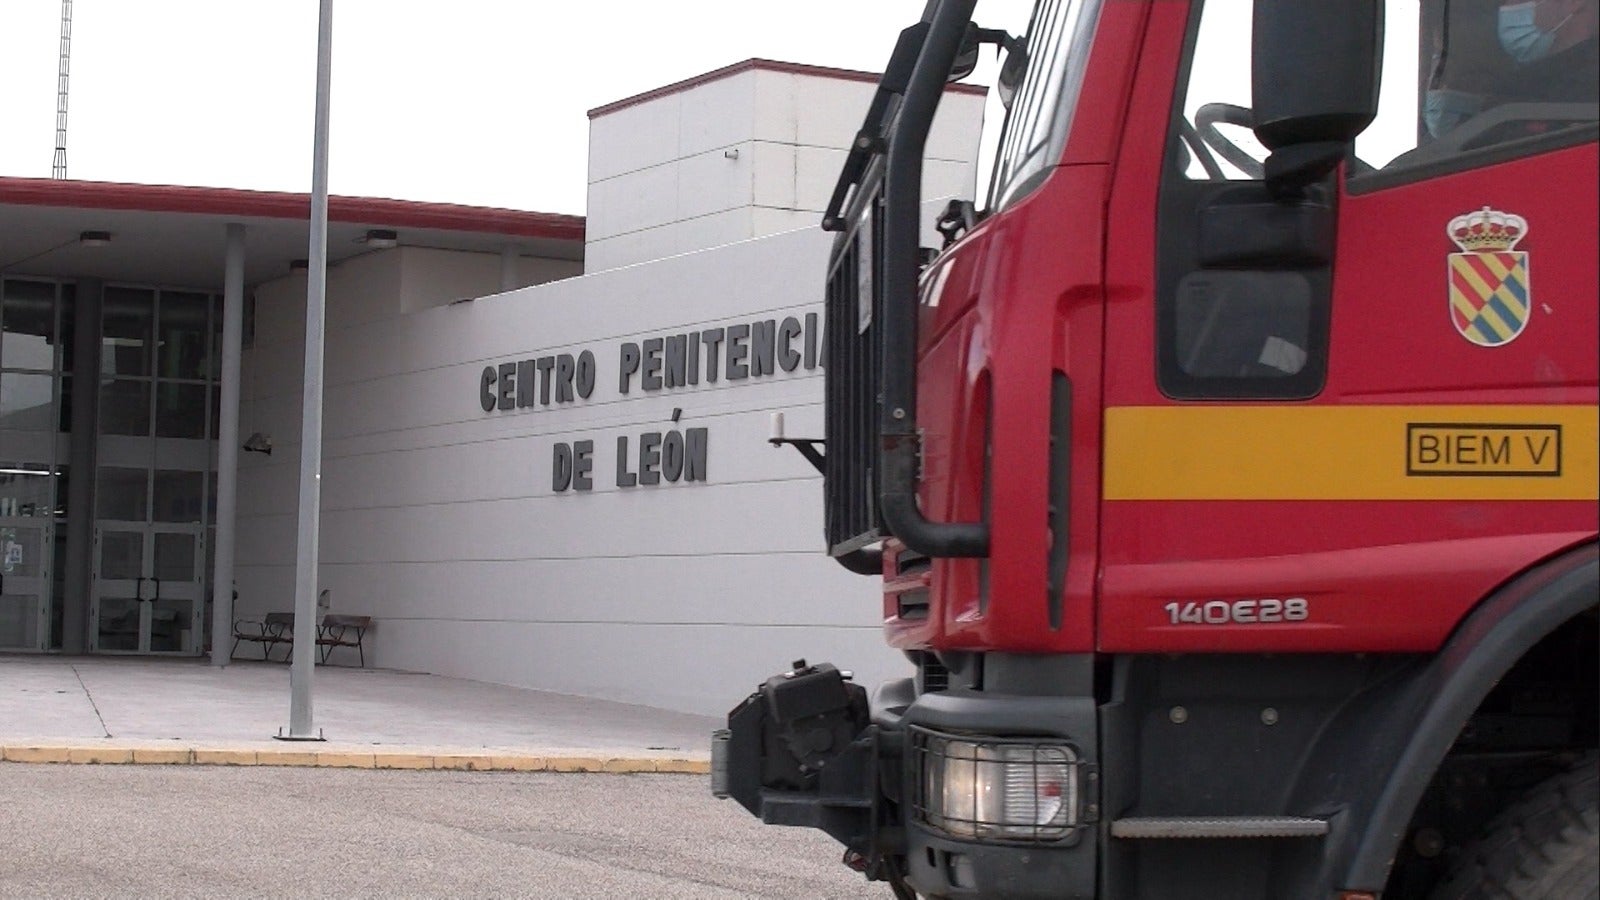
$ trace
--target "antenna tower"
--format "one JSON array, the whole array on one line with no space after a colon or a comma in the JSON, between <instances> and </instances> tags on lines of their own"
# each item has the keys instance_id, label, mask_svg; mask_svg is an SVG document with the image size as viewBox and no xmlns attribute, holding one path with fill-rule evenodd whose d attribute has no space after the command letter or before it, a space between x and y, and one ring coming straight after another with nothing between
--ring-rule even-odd
<instances>
[{"instance_id":1,"label":"antenna tower","mask_svg":"<svg viewBox=\"0 0 1600 900\"><path fill-rule=\"evenodd\" d=\"M67 129L72 7L73 0L62 0L61 13L60 50L58 76L58 102L56 118L56 138L52 170L52 179L67 179L66 135Z\"/></svg>"}]
</instances>

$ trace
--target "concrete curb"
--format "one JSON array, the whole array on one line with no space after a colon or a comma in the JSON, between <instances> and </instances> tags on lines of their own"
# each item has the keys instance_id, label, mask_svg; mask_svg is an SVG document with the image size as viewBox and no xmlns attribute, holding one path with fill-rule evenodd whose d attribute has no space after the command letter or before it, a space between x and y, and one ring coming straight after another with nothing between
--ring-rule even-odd
<instances>
[{"instance_id":1,"label":"concrete curb","mask_svg":"<svg viewBox=\"0 0 1600 900\"><path fill-rule=\"evenodd\" d=\"M427 752L338 749L321 750L244 748L223 746L163 747L128 745L64 745L20 744L0 746L0 760L15 763L100 765L164 765L275 766L380 769L635 774L709 774L710 765L707 760L681 758L530 755L511 752Z\"/></svg>"}]
</instances>

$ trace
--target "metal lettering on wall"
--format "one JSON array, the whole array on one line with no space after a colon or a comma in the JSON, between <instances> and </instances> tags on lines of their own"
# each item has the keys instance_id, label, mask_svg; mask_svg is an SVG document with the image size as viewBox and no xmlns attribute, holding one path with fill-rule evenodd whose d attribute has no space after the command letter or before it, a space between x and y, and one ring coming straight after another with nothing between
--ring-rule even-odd
<instances>
[{"instance_id":1,"label":"metal lettering on wall","mask_svg":"<svg viewBox=\"0 0 1600 900\"><path fill-rule=\"evenodd\" d=\"M809 312L801 317L789 316L709 328L620 343L617 353L617 383L619 394L649 393L727 381L737 382L818 367L820 340L819 315ZM479 380L479 402L485 413L572 403L592 396L596 385L597 359L587 348L576 354L562 353L485 366ZM616 436L615 486L621 488L707 480L709 429L700 427ZM583 492L593 490L594 440L555 443L552 455L552 490Z\"/></svg>"}]
</instances>

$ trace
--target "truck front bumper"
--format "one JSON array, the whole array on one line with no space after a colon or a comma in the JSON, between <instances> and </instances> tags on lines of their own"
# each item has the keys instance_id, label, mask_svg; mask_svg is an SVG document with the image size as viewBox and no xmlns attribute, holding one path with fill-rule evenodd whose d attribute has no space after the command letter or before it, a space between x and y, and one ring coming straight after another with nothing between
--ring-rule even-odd
<instances>
[{"instance_id":1,"label":"truck front bumper","mask_svg":"<svg viewBox=\"0 0 1600 900\"><path fill-rule=\"evenodd\" d=\"M940 896L1094 898L1100 797L1095 705L1092 697L1026 696L959 690L913 695L910 679L883 685L868 706L863 689L837 679L823 666L820 678L798 670L770 680L729 714L729 727L713 740L713 792L734 798L766 823L819 827L845 845L845 863L873 878L899 881L923 894Z\"/></svg>"}]
</instances>

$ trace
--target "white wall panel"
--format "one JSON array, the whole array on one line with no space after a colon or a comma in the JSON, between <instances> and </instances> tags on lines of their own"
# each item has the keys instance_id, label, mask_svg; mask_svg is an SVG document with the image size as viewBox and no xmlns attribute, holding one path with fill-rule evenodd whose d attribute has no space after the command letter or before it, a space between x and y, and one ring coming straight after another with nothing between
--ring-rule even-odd
<instances>
[{"instance_id":1,"label":"white wall panel","mask_svg":"<svg viewBox=\"0 0 1600 900\"><path fill-rule=\"evenodd\" d=\"M752 237L750 211L746 208L738 208L693 219L675 222L598 241L586 243L585 271L598 272L724 245Z\"/></svg>"},{"instance_id":2,"label":"white wall panel","mask_svg":"<svg viewBox=\"0 0 1600 900\"><path fill-rule=\"evenodd\" d=\"M754 161L747 141L712 148L678 160L678 196L677 219L683 221L749 205Z\"/></svg>"},{"instance_id":3,"label":"white wall panel","mask_svg":"<svg viewBox=\"0 0 1600 900\"><path fill-rule=\"evenodd\" d=\"M425 247L399 247L378 253L398 255L400 272L399 297L401 311L408 313L461 300L474 298L498 292L501 261L497 254L457 252Z\"/></svg>"},{"instance_id":4,"label":"white wall panel","mask_svg":"<svg viewBox=\"0 0 1600 900\"><path fill-rule=\"evenodd\" d=\"M588 178L591 184L625 173L661 164L677 157L680 145L679 136L681 94L670 94L651 101L630 106L589 120ZM591 216L594 206L592 200L589 205Z\"/></svg>"},{"instance_id":5,"label":"white wall panel","mask_svg":"<svg viewBox=\"0 0 1600 900\"><path fill-rule=\"evenodd\" d=\"M755 113L757 77L760 73L755 71L745 71L699 85L679 96L687 99L676 104L679 112L677 158L688 158L746 141L750 138L750 123Z\"/></svg>"},{"instance_id":6,"label":"white wall panel","mask_svg":"<svg viewBox=\"0 0 1600 900\"><path fill-rule=\"evenodd\" d=\"M786 73L762 72L767 79L764 85L763 99L766 105L788 107L794 124L793 143L804 146L847 148L861 127L877 85L863 81L812 77Z\"/></svg>"},{"instance_id":7,"label":"white wall panel","mask_svg":"<svg viewBox=\"0 0 1600 900\"><path fill-rule=\"evenodd\" d=\"M523 624L394 620L374 636L381 664L388 665L390 644L426 645L430 672L513 684L536 683L545 689L655 705L714 716L728 711L766 677L802 656L816 661L815 648L823 642L860 661L850 666L864 684L911 674L908 663L885 649L874 628L753 628L747 627L638 625L622 631L605 625L552 623ZM627 664L596 666L594 656L603 649L625 659ZM462 660L483 658L483 666L463 671ZM692 657L682 654L683 647L699 648Z\"/></svg>"},{"instance_id":8,"label":"white wall panel","mask_svg":"<svg viewBox=\"0 0 1600 900\"><path fill-rule=\"evenodd\" d=\"M618 386L622 345L694 331L818 314L829 235L809 229L408 314L391 305L387 318L328 332L319 584L333 591L335 611L375 615L373 664L713 713L727 710L758 680L800 656L832 660L874 679L901 672L905 663L880 640L881 601L873 581L848 574L822 554L820 479L795 451L767 445L770 412L782 410L790 435L820 436L822 379L816 367L729 381L723 355L713 383L702 366L700 384L644 391L636 374L626 395ZM241 472L239 566L242 613L288 610L292 597L300 374L297 347L281 340L257 345L245 355L256 392L241 414L245 431L275 429L273 457L248 458ZM591 396L568 403L484 412L478 393L484 367L585 350L596 356L596 384ZM639 473L639 434L706 428L706 481L618 486L617 438L626 437L630 473ZM554 445L593 440L592 491L556 491L552 481ZM473 278L470 265L435 269L442 283ZM291 303L267 306L267 317L299 314ZM266 333L287 335L293 326L267 320ZM362 294L357 305L370 311L383 305ZM345 300L330 282L330 311Z\"/></svg>"},{"instance_id":9,"label":"white wall panel","mask_svg":"<svg viewBox=\"0 0 1600 900\"><path fill-rule=\"evenodd\" d=\"M586 221L587 240L596 240L663 225L674 221L677 217L679 171L676 165L668 162L626 172L603 180L591 181L588 192L588 211Z\"/></svg>"}]
</instances>

